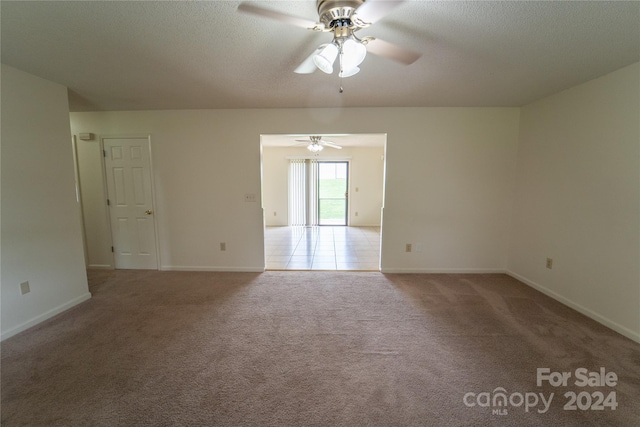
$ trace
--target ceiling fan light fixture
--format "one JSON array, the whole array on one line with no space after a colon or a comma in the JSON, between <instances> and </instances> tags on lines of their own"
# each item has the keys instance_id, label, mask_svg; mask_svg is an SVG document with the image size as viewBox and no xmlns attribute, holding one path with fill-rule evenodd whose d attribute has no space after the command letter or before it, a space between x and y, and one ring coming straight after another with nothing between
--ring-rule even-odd
<instances>
[{"instance_id":1,"label":"ceiling fan light fixture","mask_svg":"<svg viewBox=\"0 0 640 427\"><path fill-rule=\"evenodd\" d=\"M368 27L384 17L406 0L315 0L319 18L318 22L312 21L276 11L255 6L255 0L242 0L238 7L238 11L268 18L311 30L320 32L333 33L332 43L319 45L294 71L299 74L310 74L319 69L325 73L332 74L337 56L340 55L340 75L345 76L355 75L359 71L358 67L363 62L368 51L374 54L388 58L406 65L410 65L420 58L421 54L397 45L372 37L358 38L355 33L359 30Z\"/></svg>"},{"instance_id":2,"label":"ceiling fan light fixture","mask_svg":"<svg viewBox=\"0 0 640 427\"><path fill-rule=\"evenodd\" d=\"M364 60L366 56L367 51L364 44L352 38L349 38L342 43L341 58L341 65L345 71L351 69L358 67Z\"/></svg>"},{"instance_id":3,"label":"ceiling fan light fixture","mask_svg":"<svg viewBox=\"0 0 640 427\"><path fill-rule=\"evenodd\" d=\"M317 153L323 150L324 147L318 143L310 143L307 147L308 150L312 152Z\"/></svg>"},{"instance_id":4,"label":"ceiling fan light fixture","mask_svg":"<svg viewBox=\"0 0 640 427\"><path fill-rule=\"evenodd\" d=\"M314 64L322 71L328 74L333 73L333 64L335 61L338 54L338 49L336 45L332 43L325 46L318 54L314 55L313 60Z\"/></svg>"}]
</instances>

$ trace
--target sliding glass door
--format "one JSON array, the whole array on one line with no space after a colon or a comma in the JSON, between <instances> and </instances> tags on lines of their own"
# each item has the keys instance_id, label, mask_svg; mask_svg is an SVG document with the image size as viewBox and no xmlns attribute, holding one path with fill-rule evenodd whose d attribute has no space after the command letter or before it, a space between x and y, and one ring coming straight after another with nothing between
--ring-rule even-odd
<instances>
[{"instance_id":1,"label":"sliding glass door","mask_svg":"<svg viewBox=\"0 0 640 427\"><path fill-rule=\"evenodd\" d=\"M348 210L348 161L318 161L314 159L292 159L290 163L289 178L289 225L294 226L336 225L347 226Z\"/></svg>"},{"instance_id":2,"label":"sliding glass door","mask_svg":"<svg viewBox=\"0 0 640 427\"><path fill-rule=\"evenodd\" d=\"M348 187L348 162L344 161L326 162L319 161L318 164L318 189L317 193L318 201L318 221L319 225L347 225Z\"/></svg>"}]
</instances>

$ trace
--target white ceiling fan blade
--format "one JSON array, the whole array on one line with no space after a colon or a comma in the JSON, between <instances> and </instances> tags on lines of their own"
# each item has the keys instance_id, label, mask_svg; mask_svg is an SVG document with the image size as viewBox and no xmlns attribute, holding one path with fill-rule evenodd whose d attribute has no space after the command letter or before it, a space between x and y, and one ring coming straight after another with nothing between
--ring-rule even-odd
<instances>
[{"instance_id":1,"label":"white ceiling fan blade","mask_svg":"<svg viewBox=\"0 0 640 427\"><path fill-rule=\"evenodd\" d=\"M331 142L327 141L321 141L320 143L325 146L338 149L342 149L342 147Z\"/></svg>"},{"instance_id":2,"label":"white ceiling fan blade","mask_svg":"<svg viewBox=\"0 0 640 427\"><path fill-rule=\"evenodd\" d=\"M309 74L313 73L318 69L313 60L313 57L321 51L327 44L322 44L297 67L293 72L300 74Z\"/></svg>"},{"instance_id":3,"label":"white ceiling fan blade","mask_svg":"<svg viewBox=\"0 0 640 427\"><path fill-rule=\"evenodd\" d=\"M303 28L310 29L314 29L320 31L324 28L324 24L305 19L275 11L258 7L249 2L242 2L238 7L238 11L254 15L265 17L289 24Z\"/></svg>"},{"instance_id":4,"label":"white ceiling fan blade","mask_svg":"<svg viewBox=\"0 0 640 427\"><path fill-rule=\"evenodd\" d=\"M363 22L367 24L372 24L384 17L406 0L367 0L360 6L359 6L355 12L355 19Z\"/></svg>"},{"instance_id":5,"label":"white ceiling fan blade","mask_svg":"<svg viewBox=\"0 0 640 427\"><path fill-rule=\"evenodd\" d=\"M406 48L378 39L372 39L367 42L366 47L368 52L391 59L398 62L408 65L413 63L422 56L421 54Z\"/></svg>"}]
</instances>

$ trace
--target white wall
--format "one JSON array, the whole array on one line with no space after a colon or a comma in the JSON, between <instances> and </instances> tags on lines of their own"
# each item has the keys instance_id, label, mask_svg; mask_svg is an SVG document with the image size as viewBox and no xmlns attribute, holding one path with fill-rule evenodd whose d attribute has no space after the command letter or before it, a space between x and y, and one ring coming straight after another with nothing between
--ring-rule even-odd
<instances>
[{"instance_id":1,"label":"white wall","mask_svg":"<svg viewBox=\"0 0 640 427\"><path fill-rule=\"evenodd\" d=\"M295 149L296 155L300 155L299 149L271 147L263 147L262 152L262 192L265 220L265 226L284 226L288 225L288 162L285 156L290 156Z\"/></svg>"},{"instance_id":2,"label":"white wall","mask_svg":"<svg viewBox=\"0 0 640 427\"><path fill-rule=\"evenodd\" d=\"M384 146L381 147L345 147L338 151L328 148L319 153L317 160L346 159L349 163L349 215L348 222L350 226L381 226L381 211L383 199L384 156ZM267 226L280 226L288 224L288 173L289 163L288 156L310 156L309 151L304 147L263 147L263 194L265 214L265 222ZM387 139L382 134L381 139Z\"/></svg>"},{"instance_id":3,"label":"white wall","mask_svg":"<svg viewBox=\"0 0 640 427\"><path fill-rule=\"evenodd\" d=\"M344 154L351 157L349 165L349 213L348 224L352 226L380 226L382 213L384 189L384 146L380 147L371 147L343 148Z\"/></svg>"},{"instance_id":4,"label":"white wall","mask_svg":"<svg viewBox=\"0 0 640 427\"><path fill-rule=\"evenodd\" d=\"M517 184L508 268L517 277L635 340L640 340L640 67L636 64L531 104L522 109ZM553 269L545 268L546 257L553 258Z\"/></svg>"},{"instance_id":5,"label":"white wall","mask_svg":"<svg viewBox=\"0 0 640 427\"><path fill-rule=\"evenodd\" d=\"M386 196L383 231L382 264L384 271L504 271L506 267L509 223L517 147L519 108L356 108L352 109L299 109L158 111L71 113L72 133L90 132L103 135L151 134L161 269L242 270L260 270L264 269L263 214L260 203L244 202L244 193L260 194L260 134L387 133ZM422 252L404 253L406 242L423 244ZM87 244L104 248L109 242L95 238ZM91 263L108 264L109 259L93 259ZM227 243L227 251L221 252L218 245L223 241ZM89 253L100 253L105 249L95 249Z\"/></svg>"},{"instance_id":6,"label":"white wall","mask_svg":"<svg viewBox=\"0 0 640 427\"><path fill-rule=\"evenodd\" d=\"M2 340L91 297L89 295L85 268L79 209L76 199L72 144L68 118L67 88L3 65L1 71L2 97L1 101L2 141L1 185L2 202L1 223L2 230L1 239L2 252L1 267L1 304ZM31 292L24 295L20 293L20 283L29 281Z\"/></svg>"}]
</instances>

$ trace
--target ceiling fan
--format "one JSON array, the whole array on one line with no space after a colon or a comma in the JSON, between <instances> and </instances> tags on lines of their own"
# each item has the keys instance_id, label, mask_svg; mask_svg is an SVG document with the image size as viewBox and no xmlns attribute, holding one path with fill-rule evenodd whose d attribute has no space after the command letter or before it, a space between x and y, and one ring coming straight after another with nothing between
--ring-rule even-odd
<instances>
[{"instance_id":1,"label":"ceiling fan","mask_svg":"<svg viewBox=\"0 0 640 427\"><path fill-rule=\"evenodd\" d=\"M333 63L339 58L339 77L348 77L354 75L360 71L359 65L364 61L367 51L393 60L408 65L416 61L422 55L411 50L373 37L358 38L356 32L378 21L404 2L404 0L317 0L318 22L312 21L256 6L254 2L244 1L238 7L238 11L277 20L289 24L319 32L329 32L334 34L331 42L322 44L293 71L300 74L309 74L315 72L317 68L328 74L333 74Z\"/></svg>"},{"instance_id":2,"label":"ceiling fan","mask_svg":"<svg viewBox=\"0 0 640 427\"><path fill-rule=\"evenodd\" d=\"M332 142L327 140L323 140L321 136L309 136L308 140L304 139L302 140L298 139L295 141L303 143L297 145L307 145L307 149L312 152L317 153L323 150L325 146L328 147L338 149L342 149L342 147Z\"/></svg>"}]
</instances>

